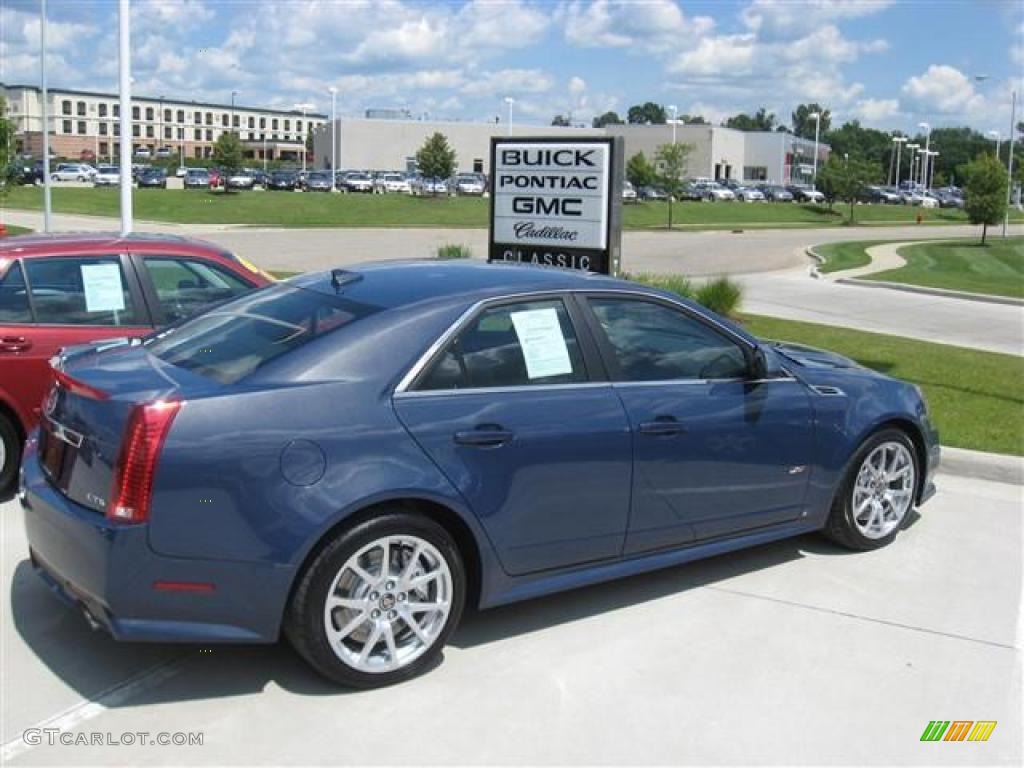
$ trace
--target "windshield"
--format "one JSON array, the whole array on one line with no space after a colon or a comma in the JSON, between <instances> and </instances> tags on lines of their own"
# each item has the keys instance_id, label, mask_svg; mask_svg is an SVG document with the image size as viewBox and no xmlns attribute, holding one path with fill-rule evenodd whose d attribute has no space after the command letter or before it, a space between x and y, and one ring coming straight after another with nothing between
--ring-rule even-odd
<instances>
[{"instance_id":1,"label":"windshield","mask_svg":"<svg viewBox=\"0 0 1024 768\"><path fill-rule=\"evenodd\" d=\"M228 385L239 382L267 363L297 349L315 339L380 310L380 308L321 293L284 284L277 284L246 295L149 338L145 343L151 354L168 363Z\"/></svg>"}]
</instances>

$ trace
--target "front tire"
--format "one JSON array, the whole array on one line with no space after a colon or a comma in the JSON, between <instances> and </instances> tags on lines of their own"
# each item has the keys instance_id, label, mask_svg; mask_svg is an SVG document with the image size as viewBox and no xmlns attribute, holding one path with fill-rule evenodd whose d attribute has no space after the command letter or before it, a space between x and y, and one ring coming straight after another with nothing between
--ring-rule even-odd
<instances>
[{"instance_id":1,"label":"front tire","mask_svg":"<svg viewBox=\"0 0 1024 768\"><path fill-rule=\"evenodd\" d=\"M411 679L434 663L462 614L466 591L465 569L458 548L449 534L433 520L393 507L348 529L324 546L303 574L289 605L284 631L295 648L320 674L345 686L365 689L390 685Z\"/></svg>"},{"instance_id":2,"label":"front tire","mask_svg":"<svg viewBox=\"0 0 1024 768\"><path fill-rule=\"evenodd\" d=\"M14 488L16 481L22 453L22 445L19 433L14 423L5 415L0 412L0 498L6 497Z\"/></svg>"},{"instance_id":3,"label":"front tire","mask_svg":"<svg viewBox=\"0 0 1024 768\"><path fill-rule=\"evenodd\" d=\"M920 469L916 450L910 438L902 430L890 428L875 433L862 444L851 461L834 499L825 530L826 535L838 544L853 550L865 551L877 549L889 544L895 539L914 503Z\"/></svg>"}]
</instances>

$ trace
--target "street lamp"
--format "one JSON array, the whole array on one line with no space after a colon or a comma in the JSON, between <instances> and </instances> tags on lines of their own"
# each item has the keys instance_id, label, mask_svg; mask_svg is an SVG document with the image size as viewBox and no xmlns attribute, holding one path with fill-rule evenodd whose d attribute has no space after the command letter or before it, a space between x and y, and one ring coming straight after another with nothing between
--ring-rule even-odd
<instances>
[{"instance_id":1,"label":"street lamp","mask_svg":"<svg viewBox=\"0 0 1024 768\"><path fill-rule=\"evenodd\" d=\"M506 96L504 100L507 107L507 114L506 135L511 135L512 121L512 107L515 101L512 97Z\"/></svg>"},{"instance_id":2,"label":"street lamp","mask_svg":"<svg viewBox=\"0 0 1024 768\"><path fill-rule=\"evenodd\" d=\"M929 160L929 168L926 187L926 189L930 189L931 184L933 183L934 169L934 162ZM940 153L936 151L932 151L928 153L929 157L933 158L938 157Z\"/></svg>"},{"instance_id":3,"label":"street lamp","mask_svg":"<svg viewBox=\"0 0 1024 768\"><path fill-rule=\"evenodd\" d=\"M994 139L996 148L995 151L997 160L1000 159L1000 155L1001 135L998 130L991 130L987 132L988 136Z\"/></svg>"},{"instance_id":4,"label":"street lamp","mask_svg":"<svg viewBox=\"0 0 1024 768\"><path fill-rule=\"evenodd\" d=\"M677 124L677 115L678 113L676 105L670 105L666 108L672 112L672 143L674 146L677 142L676 126Z\"/></svg>"},{"instance_id":5,"label":"street lamp","mask_svg":"<svg viewBox=\"0 0 1024 768\"><path fill-rule=\"evenodd\" d=\"M928 156L930 148L930 133L931 131L930 124L926 122L920 122L918 127L925 130L925 134L926 140L924 152L924 161L921 170L921 183L923 186L927 178L925 174L926 174L928 162Z\"/></svg>"},{"instance_id":6,"label":"street lamp","mask_svg":"<svg viewBox=\"0 0 1024 768\"><path fill-rule=\"evenodd\" d=\"M901 149L904 143L908 142L908 138L902 136L892 137L892 142L896 144L896 166L895 181L897 189L899 188L901 169Z\"/></svg>"},{"instance_id":7,"label":"street lamp","mask_svg":"<svg viewBox=\"0 0 1024 768\"><path fill-rule=\"evenodd\" d=\"M337 88L332 85L329 89L332 100L332 114L331 129L330 133L332 141L332 146L331 150L332 154L332 191L337 191L336 183L337 163L337 152L338 138L337 133L338 127L336 110L337 106Z\"/></svg>"},{"instance_id":8,"label":"street lamp","mask_svg":"<svg viewBox=\"0 0 1024 768\"><path fill-rule=\"evenodd\" d=\"M814 119L816 124L815 133L815 138L814 153L812 171L812 186L816 184L816 174L818 158L820 123L821 113L819 112L809 113L808 117Z\"/></svg>"},{"instance_id":9,"label":"street lamp","mask_svg":"<svg viewBox=\"0 0 1024 768\"><path fill-rule=\"evenodd\" d=\"M52 211L49 158L49 136L48 91L46 67L46 33L47 23L46 0L41 0L40 53L41 95L42 103L41 113L42 125L43 178L44 192L44 231L48 233L51 231L51 221Z\"/></svg>"}]
</instances>

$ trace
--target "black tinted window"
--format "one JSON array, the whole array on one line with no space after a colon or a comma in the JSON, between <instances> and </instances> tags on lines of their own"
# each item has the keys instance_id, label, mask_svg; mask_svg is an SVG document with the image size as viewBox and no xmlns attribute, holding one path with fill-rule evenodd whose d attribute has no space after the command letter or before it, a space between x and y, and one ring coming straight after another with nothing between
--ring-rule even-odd
<instances>
[{"instance_id":1,"label":"black tinted window","mask_svg":"<svg viewBox=\"0 0 1024 768\"><path fill-rule=\"evenodd\" d=\"M317 338L379 310L379 308L316 292L284 285L276 285L241 297L151 338L146 342L152 354L167 362L226 384L238 382L268 362L295 350Z\"/></svg>"},{"instance_id":2,"label":"black tinted window","mask_svg":"<svg viewBox=\"0 0 1024 768\"><path fill-rule=\"evenodd\" d=\"M31 313L22 268L20 262L13 262L0 281L0 324L9 323L24 323L31 322Z\"/></svg>"},{"instance_id":3,"label":"black tinted window","mask_svg":"<svg viewBox=\"0 0 1024 768\"><path fill-rule=\"evenodd\" d=\"M475 318L449 345L416 388L424 390L517 386L582 382L587 380L586 370L573 327L562 300L545 300L501 306L486 310Z\"/></svg>"},{"instance_id":4,"label":"black tinted window","mask_svg":"<svg viewBox=\"0 0 1024 768\"><path fill-rule=\"evenodd\" d=\"M120 326L140 325L119 257L103 257L43 258L26 260L25 267L38 323L51 324Z\"/></svg>"},{"instance_id":5,"label":"black tinted window","mask_svg":"<svg viewBox=\"0 0 1024 768\"><path fill-rule=\"evenodd\" d=\"M622 381L642 381L738 378L746 375L747 363L741 348L730 340L682 312L657 303L627 299L602 299L588 300L612 348Z\"/></svg>"},{"instance_id":6,"label":"black tinted window","mask_svg":"<svg viewBox=\"0 0 1024 768\"><path fill-rule=\"evenodd\" d=\"M144 261L154 285L163 315L163 322L169 324L189 317L214 304L224 301L247 291L252 287L228 271L216 265L197 260L167 257L145 257Z\"/></svg>"}]
</instances>

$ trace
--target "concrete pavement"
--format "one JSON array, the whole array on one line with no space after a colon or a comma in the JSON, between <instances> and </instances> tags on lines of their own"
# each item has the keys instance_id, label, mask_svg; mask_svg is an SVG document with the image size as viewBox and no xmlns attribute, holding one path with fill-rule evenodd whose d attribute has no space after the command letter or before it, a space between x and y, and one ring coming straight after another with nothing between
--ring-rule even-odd
<instances>
[{"instance_id":1,"label":"concrete pavement","mask_svg":"<svg viewBox=\"0 0 1024 768\"><path fill-rule=\"evenodd\" d=\"M639 577L473 615L457 633L439 666L408 685L367 693L342 692L319 680L285 645L263 648L215 647L207 654L197 648L120 645L87 629L84 621L56 601L28 570L20 513L12 502L0 505L4 581L10 593L3 612L2 743L12 765L105 764L543 764L1021 764L1021 487L941 474L938 493L889 549L852 555L810 535ZM79 734L202 732L203 746L32 746L17 741L24 729L41 722ZM921 743L919 739L930 719L998 720L986 743Z\"/></svg>"}]
</instances>

